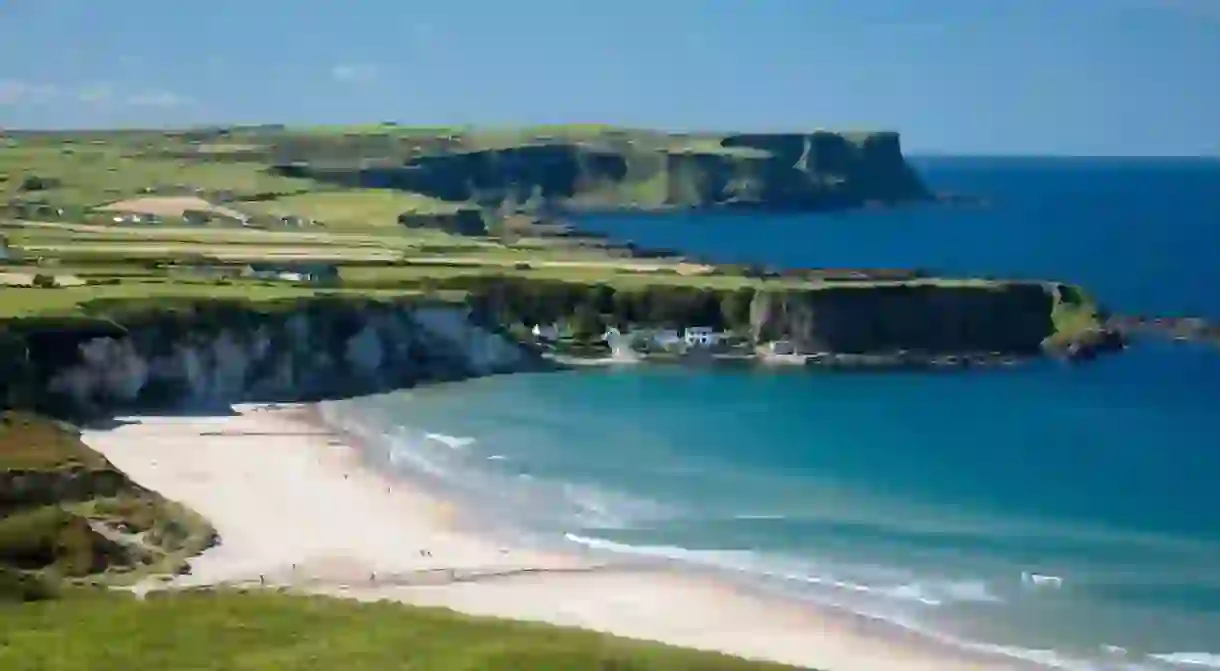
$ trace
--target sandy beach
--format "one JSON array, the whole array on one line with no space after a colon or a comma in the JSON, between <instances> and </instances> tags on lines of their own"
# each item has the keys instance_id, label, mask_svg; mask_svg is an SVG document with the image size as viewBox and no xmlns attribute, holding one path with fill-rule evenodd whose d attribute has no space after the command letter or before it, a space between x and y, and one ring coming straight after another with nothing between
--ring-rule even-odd
<instances>
[{"instance_id":1,"label":"sandy beach","mask_svg":"<svg viewBox=\"0 0 1220 671\"><path fill-rule=\"evenodd\" d=\"M574 553L569 555L510 546L457 529L453 507L404 481L364 468L356 442L323 426L308 406L240 406L227 416L129 417L112 429L85 431L84 440L140 484L187 505L208 518L217 529L222 543L191 561L192 572L167 583L170 587L227 584L279 586L362 599L390 599L413 604L449 607L463 612L576 626L626 636L835 671L854 669L928 671L1035 668L1019 662L969 655L880 622L755 595L697 574Z\"/></svg>"}]
</instances>

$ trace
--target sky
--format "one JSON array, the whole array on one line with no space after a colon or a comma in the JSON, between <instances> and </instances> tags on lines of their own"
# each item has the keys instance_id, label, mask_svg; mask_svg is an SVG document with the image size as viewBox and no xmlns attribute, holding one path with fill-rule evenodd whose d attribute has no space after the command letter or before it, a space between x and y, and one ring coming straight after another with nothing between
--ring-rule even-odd
<instances>
[{"instance_id":1,"label":"sky","mask_svg":"<svg viewBox=\"0 0 1220 671\"><path fill-rule=\"evenodd\" d=\"M204 2L142 0L0 0L0 128L57 128L179 126L209 123L343 124L391 121L413 125L510 125L581 122L681 130L799 131L817 129L898 130L907 153L1109 155L1220 155L1220 0L517 0L211 0Z\"/></svg>"}]
</instances>

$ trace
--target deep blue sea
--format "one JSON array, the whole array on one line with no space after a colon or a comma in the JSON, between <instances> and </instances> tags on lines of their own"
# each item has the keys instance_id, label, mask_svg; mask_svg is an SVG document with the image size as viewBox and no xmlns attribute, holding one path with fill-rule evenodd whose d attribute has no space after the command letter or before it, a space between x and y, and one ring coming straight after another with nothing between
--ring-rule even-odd
<instances>
[{"instance_id":1,"label":"deep blue sea","mask_svg":"<svg viewBox=\"0 0 1220 671\"><path fill-rule=\"evenodd\" d=\"M764 589L882 617L954 643L1074 669L1220 669L1220 352L1190 345L1151 341L1083 366L1046 362L992 371L842 373L636 366L483 379L342 402L334 411L393 435L393 461L407 472L431 479L496 511L497 524L516 525L552 541L721 568ZM915 161L933 188L988 197L989 208L918 207L831 215L676 215L667 218L591 217L584 225L648 246L677 247L712 259L789 265L919 267L948 272L1060 279L1082 283L1116 312L1220 316L1220 163L1197 161L930 158Z\"/></svg>"}]
</instances>

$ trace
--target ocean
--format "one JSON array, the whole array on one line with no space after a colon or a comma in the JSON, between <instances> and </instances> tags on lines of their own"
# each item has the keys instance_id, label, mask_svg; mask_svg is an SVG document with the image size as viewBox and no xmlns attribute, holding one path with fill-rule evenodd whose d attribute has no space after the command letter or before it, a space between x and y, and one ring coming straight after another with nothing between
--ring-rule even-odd
<instances>
[{"instance_id":1,"label":"ocean","mask_svg":"<svg viewBox=\"0 0 1220 671\"><path fill-rule=\"evenodd\" d=\"M488 378L332 403L327 410L344 423L391 436L384 455L397 468L466 501L491 528L519 530L542 542L680 562L721 572L766 591L883 618L949 643L1071 669L1220 669L1220 406L1220 352L1201 346L1150 341L1083 366L1041 362L1002 370L935 372L819 372L636 365ZM822 215L756 214L589 217L583 225L645 246L676 247L713 260L808 266L918 267L949 273L1052 278L1081 283L1115 312L1220 317L1220 162L1160 160L925 158L914 161L934 189L987 197L987 208L928 206Z\"/></svg>"}]
</instances>

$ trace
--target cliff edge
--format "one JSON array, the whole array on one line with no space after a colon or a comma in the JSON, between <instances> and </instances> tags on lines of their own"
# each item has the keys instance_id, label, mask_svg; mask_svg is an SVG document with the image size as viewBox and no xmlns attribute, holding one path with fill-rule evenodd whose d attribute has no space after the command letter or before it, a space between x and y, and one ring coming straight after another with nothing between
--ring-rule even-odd
<instances>
[{"instance_id":1,"label":"cliff edge","mask_svg":"<svg viewBox=\"0 0 1220 671\"><path fill-rule=\"evenodd\" d=\"M513 145L488 147L466 146L432 151L400 163L369 165L323 165L298 156L296 162L274 166L273 171L285 176L307 177L352 187L399 189L446 201L520 211L547 207L618 209L710 208L715 207L822 210L931 199L931 194L903 156L897 132L847 134L822 131L807 133L752 133L677 135L609 130L599 136L578 141L543 137L525 138Z\"/></svg>"}]
</instances>

